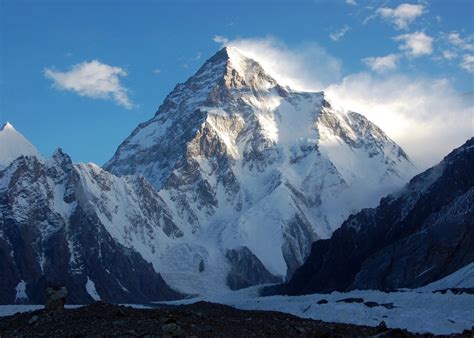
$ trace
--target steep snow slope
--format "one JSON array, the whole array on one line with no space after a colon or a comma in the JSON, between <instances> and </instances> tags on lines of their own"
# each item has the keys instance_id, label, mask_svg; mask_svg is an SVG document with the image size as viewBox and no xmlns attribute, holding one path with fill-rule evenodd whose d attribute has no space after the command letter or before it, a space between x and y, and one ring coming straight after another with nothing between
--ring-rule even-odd
<instances>
[{"instance_id":1,"label":"steep snow slope","mask_svg":"<svg viewBox=\"0 0 474 338\"><path fill-rule=\"evenodd\" d=\"M298 269L287 284L270 288L266 291L295 295L320 292L341 291L355 289L371 289L392 290L400 288L416 288L438 280L474 262L474 138L470 138L465 144L451 152L439 164L412 178L405 188L382 199L379 206L373 209L365 209L349 217L330 239L314 242L311 253L303 266Z\"/></svg>"},{"instance_id":2,"label":"steep snow slope","mask_svg":"<svg viewBox=\"0 0 474 338\"><path fill-rule=\"evenodd\" d=\"M105 168L116 175L141 174L151 182L169 208L173 220L183 233L183 237L166 251L153 258L161 268L165 279L189 292L205 292L236 278L225 274L231 271L244 271L228 259L234 254L247 256L244 261L262 265L268 273L283 278L290 276L306 257L314 240L328 237L350 213L366 206L375 206L380 197L405 183L415 169L406 154L376 126L361 115L353 112L347 114L333 109L323 93L299 92L281 86L255 61L246 57L236 48L224 48L213 56L186 82L178 85L167 97L152 119L139 125L120 146ZM244 284L270 281L256 276L246 276Z\"/></svg>"},{"instance_id":3,"label":"steep snow slope","mask_svg":"<svg viewBox=\"0 0 474 338\"><path fill-rule=\"evenodd\" d=\"M0 130L0 169L4 168L10 164L15 159L22 155L32 155L39 156L39 154L35 147L20 133L9 123L7 121Z\"/></svg>"},{"instance_id":4,"label":"steep snow slope","mask_svg":"<svg viewBox=\"0 0 474 338\"><path fill-rule=\"evenodd\" d=\"M417 290L430 291L443 290L455 288L467 288L474 289L474 261L466 266L451 274L439 280L422 287Z\"/></svg>"}]
</instances>

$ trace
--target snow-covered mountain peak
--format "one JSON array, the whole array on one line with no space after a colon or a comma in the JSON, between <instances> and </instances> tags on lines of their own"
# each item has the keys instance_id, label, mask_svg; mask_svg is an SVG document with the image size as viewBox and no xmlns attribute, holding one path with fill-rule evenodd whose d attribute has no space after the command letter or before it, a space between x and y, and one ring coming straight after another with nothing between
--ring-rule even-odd
<instances>
[{"instance_id":1,"label":"snow-covered mountain peak","mask_svg":"<svg viewBox=\"0 0 474 338\"><path fill-rule=\"evenodd\" d=\"M0 169L6 167L17 158L23 155L28 156L26 155L36 156L40 157L39 153L35 147L19 132L7 121L0 130Z\"/></svg>"},{"instance_id":2,"label":"snow-covered mountain peak","mask_svg":"<svg viewBox=\"0 0 474 338\"><path fill-rule=\"evenodd\" d=\"M119 147L104 169L118 175L141 174L151 183L169 208L172 219L182 231L186 248L170 246L169 252L157 258L165 276L174 283L195 277L184 278L175 268L179 264L174 257L190 252L210 264L225 270L225 263L230 257L257 261L270 275L289 276L303 261L315 239L329 237L349 214L363 207L374 206L382 196L405 183L413 172L413 166L401 148L363 115L334 108L324 92L301 92L279 85L259 64L234 47L225 47L208 59L197 72L185 82L177 85L164 101L153 118L139 125ZM222 271L218 273L206 275L209 280L222 280ZM268 274L262 273L259 282L269 282ZM188 285L181 285L188 292L199 292Z\"/></svg>"},{"instance_id":3,"label":"snow-covered mountain peak","mask_svg":"<svg viewBox=\"0 0 474 338\"><path fill-rule=\"evenodd\" d=\"M224 77L226 86L230 88L249 87L259 89L270 89L277 85L277 82L269 75L265 71L261 65L256 61L244 55L240 50L235 47L225 47L224 49L228 58L226 72Z\"/></svg>"},{"instance_id":4,"label":"snow-covered mountain peak","mask_svg":"<svg viewBox=\"0 0 474 338\"><path fill-rule=\"evenodd\" d=\"M7 123L6 121L0 129L0 131L7 130L15 130L15 129L12 124L7 121Z\"/></svg>"},{"instance_id":5,"label":"snow-covered mountain peak","mask_svg":"<svg viewBox=\"0 0 474 338\"><path fill-rule=\"evenodd\" d=\"M244 55L244 53L235 47L225 47L220 50L204 63L202 67L184 84L198 84L203 81L208 85L212 86L214 90L217 88L223 87L228 90L242 88L267 89L274 87L278 84L272 77L267 74L259 63L252 59Z\"/></svg>"}]
</instances>

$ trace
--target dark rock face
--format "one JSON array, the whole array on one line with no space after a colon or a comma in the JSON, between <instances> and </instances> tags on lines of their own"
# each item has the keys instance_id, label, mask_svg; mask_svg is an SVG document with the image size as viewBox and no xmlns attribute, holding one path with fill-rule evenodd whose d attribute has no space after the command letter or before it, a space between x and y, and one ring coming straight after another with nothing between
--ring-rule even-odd
<instances>
[{"instance_id":1,"label":"dark rock face","mask_svg":"<svg viewBox=\"0 0 474 338\"><path fill-rule=\"evenodd\" d=\"M227 285L233 290L240 289L255 285L269 283L277 283L282 282L281 278L273 275L269 272L255 255L246 247L241 247L237 249L228 250L226 256L231 265L231 270L227 277Z\"/></svg>"},{"instance_id":2,"label":"dark rock face","mask_svg":"<svg viewBox=\"0 0 474 338\"><path fill-rule=\"evenodd\" d=\"M21 157L0 173L0 293L0 304L25 303L45 303L45 289L52 285L64 285L69 292L66 302L80 304L89 303L99 298L111 302L146 302L156 300L179 298L179 294L171 289L154 269L152 265L144 260L138 253L122 245L106 230L98 214L92 206L101 200L85 199L83 195L85 188L80 177L79 169L74 166L68 156L58 150L51 161L46 162L34 157ZM168 224L171 220L165 219L164 226L171 234L175 230ZM99 181L108 182L107 177L96 177ZM142 194L142 202L146 203L147 196ZM144 186L137 184L137 192ZM162 218L163 214L156 211Z\"/></svg>"},{"instance_id":3,"label":"dark rock face","mask_svg":"<svg viewBox=\"0 0 474 338\"><path fill-rule=\"evenodd\" d=\"M348 218L330 239L313 242L311 253L303 266L296 271L293 277L287 284L265 290L266 293L305 294L309 293L339 291L354 289L376 289L389 290L405 287L414 288L436 281L474 261L474 137L446 156L440 164L414 177L401 192L382 199L380 205L374 209L366 209Z\"/></svg>"}]
</instances>

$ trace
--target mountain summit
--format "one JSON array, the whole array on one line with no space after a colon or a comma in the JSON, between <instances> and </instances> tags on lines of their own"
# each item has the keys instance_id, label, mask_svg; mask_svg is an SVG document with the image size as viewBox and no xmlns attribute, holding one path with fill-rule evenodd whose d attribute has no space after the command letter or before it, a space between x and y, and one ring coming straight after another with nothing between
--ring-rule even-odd
<instances>
[{"instance_id":1,"label":"mountain summit","mask_svg":"<svg viewBox=\"0 0 474 338\"><path fill-rule=\"evenodd\" d=\"M348 215L364 207L376 205L380 197L403 185L413 173L414 168L405 152L379 128L360 114L354 112L346 113L333 108L324 92L301 92L279 85L255 60L245 57L244 53L233 47L226 47L215 54L187 81L177 85L165 99L153 118L139 125L119 147L105 169L117 175L139 174L148 179L168 206L173 220L184 234L177 242L154 252L146 245L139 246L144 256L158 261L163 276L169 283L186 292L208 292L226 285L237 288L289 277L309 253L313 240L329 237Z\"/></svg>"},{"instance_id":2,"label":"mountain summit","mask_svg":"<svg viewBox=\"0 0 474 338\"><path fill-rule=\"evenodd\" d=\"M35 147L20 133L7 121L0 129L0 169L7 167L11 162L17 158L22 155L31 155L35 156L39 155L39 154Z\"/></svg>"}]
</instances>

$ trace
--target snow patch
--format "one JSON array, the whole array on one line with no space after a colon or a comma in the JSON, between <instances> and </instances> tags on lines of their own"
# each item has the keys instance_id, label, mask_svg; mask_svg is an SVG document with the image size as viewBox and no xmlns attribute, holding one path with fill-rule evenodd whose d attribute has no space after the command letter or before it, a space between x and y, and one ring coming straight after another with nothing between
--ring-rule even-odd
<instances>
[{"instance_id":1,"label":"snow patch","mask_svg":"<svg viewBox=\"0 0 474 338\"><path fill-rule=\"evenodd\" d=\"M94 301L98 301L101 299L95 287L95 285L93 281L88 277L87 276L87 281L85 285L86 290L91 297L92 297Z\"/></svg>"},{"instance_id":2,"label":"snow patch","mask_svg":"<svg viewBox=\"0 0 474 338\"><path fill-rule=\"evenodd\" d=\"M20 281L15 288L16 291L15 302L22 301L27 301L28 299L28 297L26 293L26 284L27 284L24 280L20 280Z\"/></svg>"}]
</instances>

